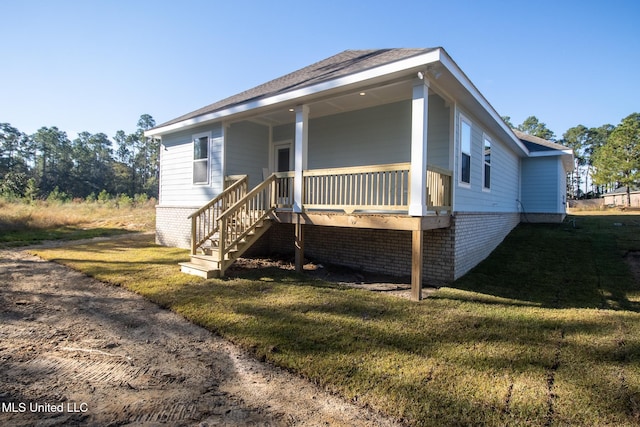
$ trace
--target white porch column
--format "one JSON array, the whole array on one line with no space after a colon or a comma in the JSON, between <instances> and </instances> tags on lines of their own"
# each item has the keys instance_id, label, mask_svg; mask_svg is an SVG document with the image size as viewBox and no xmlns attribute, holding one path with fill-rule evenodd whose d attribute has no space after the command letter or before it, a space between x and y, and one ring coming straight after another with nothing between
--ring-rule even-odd
<instances>
[{"instance_id":1,"label":"white porch column","mask_svg":"<svg viewBox=\"0 0 640 427\"><path fill-rule=\"evenodd\" d=\"M426 79L418 79L414 84L413 88L412 111L411 150L409 215L414 216L425 216L427 212L427 145L428 123L428 94L429 84Z\"/></svg>"},{"instance_id":2,"label":"white porch column","mask_svg":"<svg viewBox=\"0 0 640 427\"><path fill-rule=\"evenodd\" d=\"M303 206L303 170L307 169L308 128L308 121L309 107L305 105L296 106L295 142L294 140L294 154L295 158L294 165L294 196L293 211L301 214Z\"/></svg>"}]
</instances>

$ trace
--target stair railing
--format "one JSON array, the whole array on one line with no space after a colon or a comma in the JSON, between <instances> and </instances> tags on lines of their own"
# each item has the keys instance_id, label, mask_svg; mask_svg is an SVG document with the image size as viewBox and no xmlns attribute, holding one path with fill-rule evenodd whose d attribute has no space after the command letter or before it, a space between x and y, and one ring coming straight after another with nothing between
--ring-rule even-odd
<instances>
[{"instance_id":1,"label":"stair railing","mask_svg":"<svg viewBox=\"0 0 640 427\"><path fill-rule=\"evenodd\" d=\"M272 213L276 206L277 187L278 179L277 174L273 174L264 181L249 192L232 206L231 206L217 218L219 234L218 260L223 271L226 264L226 257L242 240L248 237L250 233L256 229L256 227Z\"/></svg>"},{"instance_id":2,"label":"stair railing","mask_svg":"<svg viewBox=\"0 0 640 427\"><path fill-rule=\"evenodd\" d=\"M235 204L247 194L248 180L247 174L241 176L236 176L237 180L216 197L211 200L205 205L190 215L191 223L191 255L195 255L198 249L219 231L218 226L219 222L218 219L222 213Z\"/></svg>"}]
</instances>

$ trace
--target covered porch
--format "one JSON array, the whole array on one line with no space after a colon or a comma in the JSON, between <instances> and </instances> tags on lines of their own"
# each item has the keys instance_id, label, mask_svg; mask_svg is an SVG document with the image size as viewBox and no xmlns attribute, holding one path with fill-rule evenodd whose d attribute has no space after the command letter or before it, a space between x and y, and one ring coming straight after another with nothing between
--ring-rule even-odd
<instances>
[{"instance_id":1,"label":"covered porch","mask_svg":"<svg viewBox=\"0 0 640 427\"><path fill-rule=\"evenodd\" d=\"M449 227L453 203L453 105L443 93L434 89L421 72L411 77L334 94L302 104L263 110L257 115L237 117L233 122L223 122L220 131L222 175L240 177L236 182L224 181L224 190L190 216L192 261L209 269L206 274L222 275L228 266L262 236L273 223L294 224L296 268L302 269L305 246L304 227L315 226L411 231L411 261L412 290L415 300L421 296L424 243L424 231ZM194 265L182 267L190 273Z\"/></svg>"},{"instance_id":2,"label":"covered porch","mask_svg":"<svg viewBox=\"0 0 640 427\"><path fill-rule=\"evenodd\" d=\"M237 176L227 181L229 185L224 192L191 215L191 243L192 265L183 265L183 270L196 275L201 267L207 268L207 278L210 271L215 271L214 275L223 275L226 268L266 232L273 223L293 224L295 231L295 264L298 271L302 270L305 246L304 226L341 227L412 231L412 294L415 299L420 299L422 282L423 243L424 230L449 227L452 199L451 182L452 172L435 167L427 167L427 184L424 192L427 196L427 214L422 216L410 215L411 184L410 163L347 168L317 169L303 171L302 178L301 211L296 210L296 178L294 172L276 172L249 192L247 176Z\"/></svg>"}]
</instances>

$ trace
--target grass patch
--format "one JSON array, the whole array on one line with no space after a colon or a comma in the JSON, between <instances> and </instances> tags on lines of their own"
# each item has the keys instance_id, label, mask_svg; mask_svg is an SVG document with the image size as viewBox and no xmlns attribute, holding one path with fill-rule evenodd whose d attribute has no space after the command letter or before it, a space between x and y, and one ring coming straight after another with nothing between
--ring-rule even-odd
<instances>
[{"instance_id":1,"label":"grass patch","mask_svg":"<svg viewBox=\"0 0 640 427\"><path fill-rule=\"evenodd\" d=\"M32 203L12 202L5 201L0 199L0 246L21 246L33 244L48 240L73 240L120 234L132 231L149 231L153 229L155 222L154 206L150 204L137 207L124 207L119 209L97 202L55 202L37 201Z\"/></svg>"},{"instance_id":2,"label":"grass patch","mask_svg":"<svg viewBox=\"0 0 640 427\"><path fill-rule=\"evenodd\" d=\"M151 237L140 236L73 247L34 250L39 256L73 267L99 279L128 288L243 346L259 358L292 370L331 391L415 425L638 425L640 418L640 292L621 256L639 244L638 217L595 217L575 216L575 225L523 225L517 228L496 252L464 278L420 303L317 281L293 272L271 269L257 270L239 278L205 280L179 273L176 263L189 258L186 251L153 245Z\"/></svg>"}]
</instances>

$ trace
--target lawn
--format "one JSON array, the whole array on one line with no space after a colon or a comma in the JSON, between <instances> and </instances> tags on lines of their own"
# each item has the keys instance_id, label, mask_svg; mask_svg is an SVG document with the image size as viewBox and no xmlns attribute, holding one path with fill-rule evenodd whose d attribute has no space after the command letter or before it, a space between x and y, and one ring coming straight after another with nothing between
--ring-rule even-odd
<instances>
[{"instance_id":1,"label":"lawn","mask_svg":"<svg viewBox=\"0 0 640 427\"><path fill-rule=\"evenodd\" d=\"M486 261L449 287L442 287L424 301L415 302L387 295L330 284L294 272L269 268L252 270L232 279L201 279L179 273L176 263L189 258L185 250L155 246L152 237L140 236L71 247L33 250L38 256L70 266L106 282L126 287L242 346L258 358L294 371L334 393L417 426L464 425L640 425L640 285L634 280L624 259L627 252L640 250L640 216L579 215L560 225L520 225Z\"/></svg>"}]
</instances>

